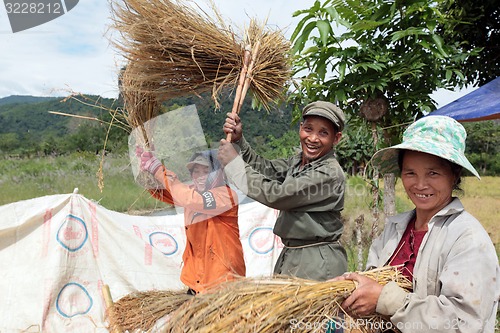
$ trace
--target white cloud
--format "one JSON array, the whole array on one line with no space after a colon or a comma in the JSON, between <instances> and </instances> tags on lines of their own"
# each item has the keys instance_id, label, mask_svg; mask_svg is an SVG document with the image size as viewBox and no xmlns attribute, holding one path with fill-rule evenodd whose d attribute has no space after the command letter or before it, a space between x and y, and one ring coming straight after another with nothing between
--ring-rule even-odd
<instances>
[{"instance_id":1,"label":"white cloud","mask_svg":"<svg viewBox=\"0 0 500 333\"><path fill-rule=\"evenodd\" d=\"M62 16L42 25L17 33L12 34L6 12L0 10L0 42L5 51L0 59L0 97L17 94L23 95L28 94L40 96L60 96L67 95L70 89L79 92L116 96L116 77L114 64L115 52L110 49L108 40L102 36L108 21L109 11L105 2L101 0L86 0L80 2L74 9Z\"/></svg>"}]
</instances>

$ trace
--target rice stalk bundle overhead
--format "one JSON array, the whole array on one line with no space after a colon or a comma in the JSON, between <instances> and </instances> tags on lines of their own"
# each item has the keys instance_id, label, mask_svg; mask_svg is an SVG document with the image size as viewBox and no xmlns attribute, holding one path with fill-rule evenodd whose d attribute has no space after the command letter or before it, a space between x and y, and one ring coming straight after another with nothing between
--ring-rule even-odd
<instances>
[{"instance_id":1,"label":"rice stalk bundle overhead","mask_svg":"<svg viewBox=\"0 0 500 333\"><path fill-rule=\"evenodd\" d=\"M121 34L121 39L113 42L132 66L128 72L135 79L122 87L126 92L135 90L151 93L159 102L184 95L211 91L213 100L217 103L218 94L225 87L236 87L239 81L239 75L244 66L245 50L259 44L259 53L254 55L254 65L252 73L248 74L250 81L250 89L262 105L268 109L271 102L281 97L285 86L291 75L289 51L291 46L280 31L270 31L252 19L248 27L241 37L234 33L229 26L224 23L214 5L212 8L215 14L213 18L205 12L196 11L194 7L187 2L163 0L124 0L113 5L114 27Z\"/></svg>"},{"instance_id":2,"label":"rice stalk bundle overhead","mask_svg":"<svg viewBox=\"0 0 500 333\"><path fill-rule=\"evenodd\" d=\"M194 297L187 294L185 290L183 291L147 291L131 293L116 301L108 311L113 311L112 315L108 315L109 327L109 331L112 332L118 329L123 330L134 331L139 330L144 332L150 330L159 319L170 313L178 308L185 302Z\"/></svg>"},{"instance_id":3,"label":"rice stalk bundle overhead","mask_svg":"<svg viewBox=\"0 0 500 333\"><path fill-rule=\"evenodd\" d=\"M128 122L132 129L136 128L157 116L159 109L158 101L154 94L150 91L153 86L147 86L141 85L136 79L134 72L134 66L131 64L122 71L120 79L121 83L121 93L123 97L125 107L131 110L125 115ZM134 89L128 89L128 87L134 87Z\"/></svg>"},{"instance_id":4,"label":"rice stalk bundle overhead","mask_svg":"<svg viewBox=\"0 0 500 333\"><path fill-rule=\"evenodd\" d=\"M325 332L325 328L334 320L338 322L349 322L354 323L356 329L363 332L375 332L372 327L380 327L384 319L380 316L373 316L360 321L350 318L343 311L340 305L356 288L355 283L351 281L334 281L318 282L286 277L263 279L241 279L223 284L220 289L213 292L194 297L182 305L172 313L167 324L162 332L195 332L199 333L228 332L257 332L261 333L290 332L296 331L305 332ZM394 268L369 271L362 274L374 279L384 286L387 282L394 281L404 288L411 288L411 283Z\"/></svg>"}]
</instances>

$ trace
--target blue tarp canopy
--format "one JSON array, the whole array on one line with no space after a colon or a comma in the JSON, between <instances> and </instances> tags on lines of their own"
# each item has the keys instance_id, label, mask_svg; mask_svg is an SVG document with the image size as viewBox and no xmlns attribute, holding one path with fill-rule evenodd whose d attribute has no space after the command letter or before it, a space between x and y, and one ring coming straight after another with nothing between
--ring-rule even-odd
<instances>
[{"instance_id":1,"label":"blue tarp canopy","mask_svg":"<svg viewBox=\"0 0 500 333\"><path fill-rule=\"evenodd\" d=\"M497 78L484 85L464 96L430 113L429 116L440 115L451 117L460 122L500 119L500 77Z\"/></svg>"}]
</instances>

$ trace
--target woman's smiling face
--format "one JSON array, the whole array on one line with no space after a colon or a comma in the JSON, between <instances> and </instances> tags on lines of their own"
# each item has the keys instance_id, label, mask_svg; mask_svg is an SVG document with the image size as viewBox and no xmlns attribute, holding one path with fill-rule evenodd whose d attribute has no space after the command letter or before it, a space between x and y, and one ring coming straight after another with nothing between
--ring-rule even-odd
<instances>
[{"instance_id":1,"label":"woman's smiling face","mask_svg":"<svg viewBox=\"0 0 500 333\"><path fill-rule=\"evenodd\" d=\"M328 153L332 149L334 145L338 143L341 137L341 133L336 131L332 122L325 118L318 116L307 116L301 124L300 127L299 135L301 143L302 153L302 165L306 164L323 156Z\"/></svg>"},{"instance_id":2,"label":"woman's smiling face","mask_svg":"<svg viewBox=\"0 0 500 333\"><path fill-rule=\"evenodd\" d=\"M434 155L408 150L406 150L403 157L401 175L403 185L407 194L416 207L417 215L422 214L430 218L447 205L452 199L452 193L456 180L456 176L453 172L450 162Z\"/></svg>"},{"instance_id":3,"label":"woman's smiling face","mask_svg":"<svg viewBox=\"0 0 500 333\"><path fill-rule=\"evenodd\" d=\"M205 189L207 178L210 171L208 166L201 165L199 164L195 164L191 172L191 176L195 187L197 191L203 192Z\"/></svg>"}]
</instances>

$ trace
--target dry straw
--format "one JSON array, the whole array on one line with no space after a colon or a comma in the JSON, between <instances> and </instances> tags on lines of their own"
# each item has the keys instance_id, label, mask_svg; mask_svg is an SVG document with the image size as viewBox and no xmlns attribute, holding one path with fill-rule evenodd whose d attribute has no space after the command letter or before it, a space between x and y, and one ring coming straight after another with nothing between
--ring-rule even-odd
<instances>
[{"instance_id":1,"label":"dry straw","mask_svg":"<svg viewBox=\"0 0 500 333\"><path fill-rule=\"evenodd\" d=\"M261 333L292 332L295 327L301 332L325 332L325 327L335 319L338 325L341 323L361 332L377 332L373 329L382 326L385 319L378 315L356 320L344 313L339 304L356 289L355 283L351 281L331 281L319 282L288 277L276 277L274 278L242 278L224 283L210 293L198 295L187 300L185 293L155 294L142 293L142 297L150 299L147 308L141 299L131 299L124 307L131 315L121 311L120 317L134 316L134 320L128 320L130 328L139 328L139 323L145 322L144 318L135 316L136 312L149 317L149 326L141 326L142 329L150 329L155 321L172 311L166 324L162 329L163 332L195 332L199 333L228 332L257 332ZM411 288L411 283L393 266L361 273L384 285L393 280L404 288ZM156 316L149 310L144 308L156 310Z\"/></svg>"},{"instance_id":2,"label":"dry straw","mask_svg":"<svg viewBox=\"0 0 500 333\"><path fill-rule=\"evenodd\" d=\"M124 102L124 110L123 114L127 123L128 123L132 130L139 128L142 135L135 138L143 142L138 142L143 146L149 147L150 143L149 141L150 135L148 135L149 129L146 127L149 121L155 118L160 113L160 107L158 99L150 90L151 86L146 86L146 82L137 82L136 77L134 73L135 67L133 63L130 63L122 72L120 77L121 87L121 92Z\"/></svg>"},{"instance_id":3,"label":"dry straw","mask_svg":"<svg viewBox=\"0 0 500 333\"><path fill-rule=\"evenodd\" d=\"M281 277L272 279L243 279L228 283L220 290L202 297L196 297L185 303L173 313L164 332L195 332L199 333L228 332L257 332L261 333L290 332L296 331L300 328L300 332L324 332L325 328L332 319L340 319L344 315L340 305L344 299L352 293L356 287L353 281L319 282L290 278ZM410 283L394 268L371 271L363 273L384 285L390 281L396 281L403 286L411 287ZM369 323L382 320L378 315L359 322L359 330L370 332ZM378 327L381 325L372 325Z\"/></svg>"},{"instance_id":4,"label":"dry straw","mask_svg":"<svg viewBox=\"0 0 500 333\"><path fill-rule=\"evenodd\" d=\"M235 98L232 111L238 114L248 89L268 111L271 103L281 99L291 75L291 68L289 52L290 44L279 30L272 31L252 20L241 36L233 32L229 26L224 23L214 4L211 7L214 15L207 14L190 1L149 0L119 0L112 2L113 26L120 37L113 40L115 46L127 60L126 67L122 70L120 78L120 91L124 101L123 115L131 130L138 129L137 144L151 149L152 139L149 134L148 122L160 114L162 103L175 97L210 92L216 108L220 108L218 99L223 89L227 88L235 90Z\"/></svg>"}]
</instances>

